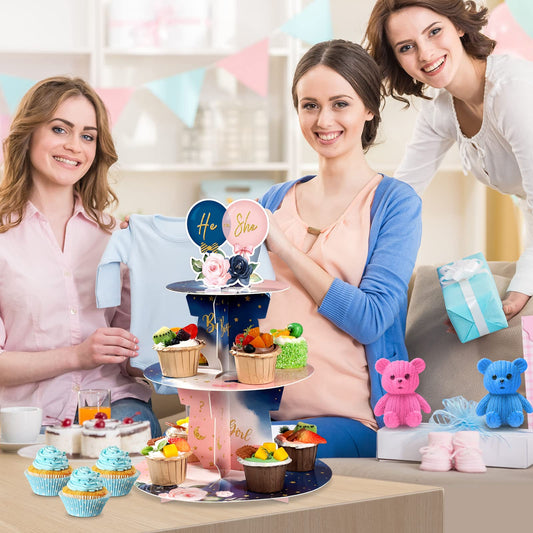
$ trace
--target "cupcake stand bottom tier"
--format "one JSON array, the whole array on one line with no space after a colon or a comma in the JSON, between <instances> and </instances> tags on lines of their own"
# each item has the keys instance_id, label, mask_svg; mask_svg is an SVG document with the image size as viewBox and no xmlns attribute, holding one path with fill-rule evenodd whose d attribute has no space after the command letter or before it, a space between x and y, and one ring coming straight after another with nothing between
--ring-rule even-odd
<instances>
[{"instance_id":1,"label":"cupcake stand bottom tier","mask_svg":"<svg viewBox=\"0 0 533 533\"><path fill-rule=\"evenodd\" d=\"M139 490L153 496L159 497L164 501L182 501L204 503L244 502L277 498L282 500L287 498L312 492L327 484L333 475L330 467L321 461L317 459L314 470L307 472L287 472L282 492L264 494L248 491L243 471L231 471L226 477L221 478L218 472L206 470L193 464L188 464L187 477L185 482L178 486L163 486L150 484L146 463L142 462L136 465L137 469L141 471L141 475L135 484Z\"/></svg>"}]
</instances>

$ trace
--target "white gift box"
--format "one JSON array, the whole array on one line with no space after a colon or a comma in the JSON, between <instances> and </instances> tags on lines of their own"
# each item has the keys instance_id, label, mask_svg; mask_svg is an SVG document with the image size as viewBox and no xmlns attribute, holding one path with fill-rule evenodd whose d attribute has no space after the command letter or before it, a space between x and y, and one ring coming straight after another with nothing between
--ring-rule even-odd
<instances>
[{"instance_id":1,"label":"white gift box","mask_svg":"<svg viewBox=\"0 0 533 533\"><path fill-rule=\"evenodd\" d=\"M527 468L533 464L533 431L522 429L516 429L505 427L498 430L485 430L490 436L480 435L480 446L485 464L492 467L519 468ZM401 427L393 429L385 427L378 430L377 435L377 458L382 459L421 462L420 448L428 445L428 433L440 429L434 424L424 423L415 428Z\"/></svg>"}]
</instances>

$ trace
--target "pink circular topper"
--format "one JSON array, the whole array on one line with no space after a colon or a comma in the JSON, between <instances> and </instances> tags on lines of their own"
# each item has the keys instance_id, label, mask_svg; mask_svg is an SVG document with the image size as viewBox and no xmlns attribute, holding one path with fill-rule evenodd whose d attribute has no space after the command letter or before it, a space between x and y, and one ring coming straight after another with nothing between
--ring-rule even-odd
<instances>
[{"instance_id":1,"label":"pink circular topper","mask_svg":"<svg viewBox=\"0 0 533 533\"><path fill-rule=\"evenodd\" d=\"M268 234L269 224L268 216L266 212L260 204L253 200L245 199L241 199L233 202L228 206L222 220L222 229L227 241L233 248L235 255L251 255L255 249L262 244Z\"/></svg>"}]
</instances>

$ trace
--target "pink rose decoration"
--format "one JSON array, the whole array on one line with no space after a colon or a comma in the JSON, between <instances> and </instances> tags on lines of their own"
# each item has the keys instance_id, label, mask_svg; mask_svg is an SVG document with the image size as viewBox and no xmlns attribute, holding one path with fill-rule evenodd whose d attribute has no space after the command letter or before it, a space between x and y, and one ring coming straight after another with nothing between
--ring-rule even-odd
<instances>
[{"instance_id":1,"label":"pink rose decoration","mask_svg":"<svg viewBox=\"0 0 533 533\"><path fill-rule=\"evenodd\" d=\"M210 253L208 256L202 266L202 273L204 276L203 281L205 285L213 287L221 287L226 285L231 276L228 271L230 266L229 260L225 258L222 254L216 253Z\"/></svg>"},{"instance_id":2,"label":"pink rose decoration","mask_svg":"<svg viewBox=\"0 0 533 533\"><path fill-rule=\"evenodd\" d=\"M171 490L167 493L163 493L159 495L163 501L168 500L191 501L201 501L208 493L208 492L196 487L178 487Z\"/></svg>"}]
</instances>

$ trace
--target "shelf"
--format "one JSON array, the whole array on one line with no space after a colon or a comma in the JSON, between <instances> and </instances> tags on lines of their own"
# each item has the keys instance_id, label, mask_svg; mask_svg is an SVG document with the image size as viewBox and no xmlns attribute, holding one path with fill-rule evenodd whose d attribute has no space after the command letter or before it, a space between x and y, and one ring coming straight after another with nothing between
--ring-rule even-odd
<instances>
[{"instance_id":1,"label":"shelf","mask_svg":"<svg viewBox=\"0 0 533 533\"><path fill-rule=\"evenodd\" d=\"M209 57L220 58L240 52L242 48L233 47L231 48L200 48L182 49L150 48L137 48L133 49L111 48L103 48L103 54L109 57L115 56L118 57L146 57L174 57L178 58L189 57ZM269 50L269 55L276 57L287 57L290 53L288 49L276 47Z\"/></svg>"},{"instance_id":2,"label":"shelf","mask_svg":"<svg viewBox=\"0 0 533 533\"><path fill-rule=\"evenodd\" d=\"M185 172L216 172L220 171L227 172L276 172L278 171L287 172L289 168L289 164L285 162L274 162L270 163L243 163L237 164L233 163L193 164L181 163L161 165L162 164L127 164L117 165L113 170L130 173Z\"/></svg>"},{"instance_id":3,"label":"shelf","mask_svg":"<svg viewBox=\"0 0 533 533\"><path fill-rule=\"evenodd\" d=\"M69 57L70 56L90 56L93 52L91 48L67 49L64 48L60 49L46 49L38 48L18 49L20 48L13 49L1 47L0 50L0 54L4 55L8 54L13 55L27 55L31 56L38 55L44 56L48 55Z\"/></svg>"}]
</instances>

